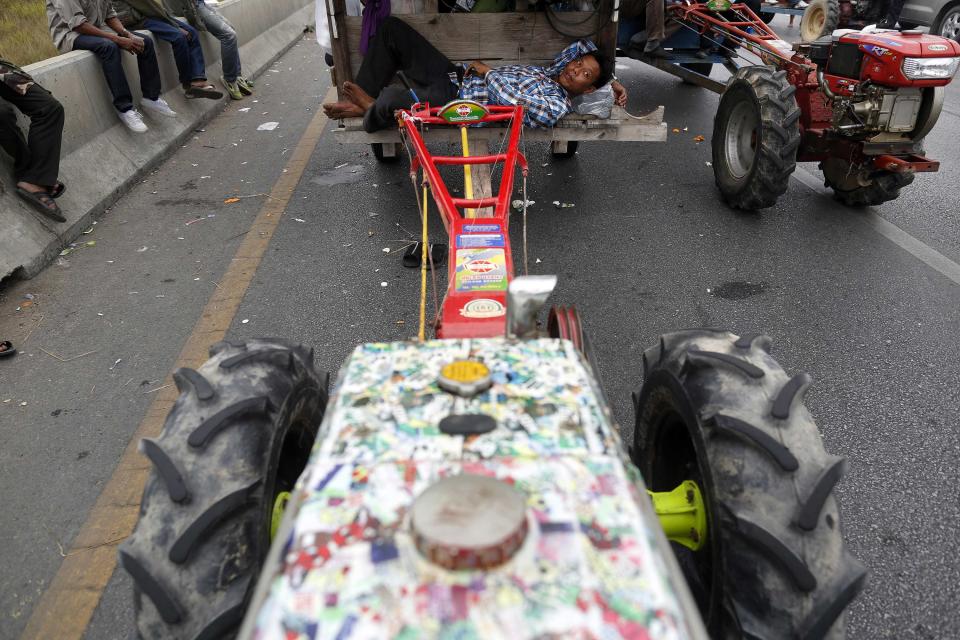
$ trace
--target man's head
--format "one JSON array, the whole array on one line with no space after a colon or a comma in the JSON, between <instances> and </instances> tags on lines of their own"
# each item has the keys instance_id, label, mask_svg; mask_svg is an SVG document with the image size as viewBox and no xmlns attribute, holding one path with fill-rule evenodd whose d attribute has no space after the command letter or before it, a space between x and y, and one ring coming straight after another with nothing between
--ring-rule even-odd
<instances>
[{"instance_id":1,"label":"man's head","mask_svg":"<svg viewBox=\"0 0 960 640\"><path fill-rule=\"evenodd\" d=\"M564 88L571 97L592 92L608 83L613 78L613 60L598 51L594 51L570 62L566 65L557 78L558 83Z\"/></svg>"}]
</instances>

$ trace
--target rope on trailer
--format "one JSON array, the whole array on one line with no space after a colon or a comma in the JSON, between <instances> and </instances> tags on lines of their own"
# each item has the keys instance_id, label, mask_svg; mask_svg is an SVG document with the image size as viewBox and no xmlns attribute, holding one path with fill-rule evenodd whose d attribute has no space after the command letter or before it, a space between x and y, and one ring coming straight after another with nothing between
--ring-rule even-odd
<instances>
[{"instance_id":1,"label":"rope on trailer","mask_svg":"<svg viewBox=\"0 0 960 640\"><path fill-rule=\"evenodd\" d=\"M431 275L431 283L433 288L434 318L432 324L435 329L439 322L440 310L436 277L436 271L432 253L428 240L428 234L424 234L421 240L421 252L429 254L429 260ZM423 215L427 211L426 202L426 191L428 184L425 172L422 182L424 193L425 203L422 211L420 205L420 198L417 187L417 176L411 172L410 176L414 194L414 198L417 203L419 212ZM425 278L422 274L421 281L422 288L421 295L421 320L418 335L424 335L425 315L425 294L423 290ZM405 131L401 128L400 133L403 144L408 156L411 167L413 163L413 154L410 149ZM425 218L422 222L423 229L427 229L427 222ZM423 122L420 123L421 137L423 134ZM424 260L422 256L421 263Z\"/></svg>"},{"instance_id":2,"label":"rope on trailer","mask_svg":"<svg viewBox=\"0 0 960 640\"><path fill-rule=\"evenodd\" d=\"M426 312L427 290L427 265L429 250L428 215L428 184L424 180L422 188L423 197L421 214L422 222L421 259L421 289L419 313L419 319L418 338L422 343L425 339ZM429 259L432 261L432 254Z\"/></svg>"},{"instance_id":3,"label":"rope on trailer","mask_svg":"<svg viewBox=\"0 0 960 640\"><path fill-rule=\"evenodd\" d=\"M528 260L527 235L527 211L528 207L527 192L527 176L524 174L522 182L523 212L523 223L522 227L523 237L523 252L524 276L529 275Z\"/></svg>"},{"instance_id":4,"label":"rope on trailer","mask_svg":"<svg viewBox=\"0 0 960 640\"><path fill-rule=\"evenodd\" d=\"M527 181L527 174L523 171L522 182L522 196L523 200L522 217L523 256L524 272L525 276L529 275L528 260L527 229L527 214L528 206ZM523 157L527 158L524 130L525 129L521 128L521 145Z\"/></svg>"}]
</instances>

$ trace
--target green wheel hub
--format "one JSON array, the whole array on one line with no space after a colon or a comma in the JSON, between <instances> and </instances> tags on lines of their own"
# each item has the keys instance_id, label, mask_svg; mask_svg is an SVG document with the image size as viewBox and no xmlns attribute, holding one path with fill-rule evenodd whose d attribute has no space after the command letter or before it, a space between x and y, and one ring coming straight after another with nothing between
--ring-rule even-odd
<instances>
[{"instance_id":1,"label":"green wheel hub","mask_svg":"<svg viewBox=\"0 0 960 640\"><path fill-rule=\"evenodd\" d=\"M706 543L708 534L706 509L700 489L696 482L687 479L673 490L666 492L648 492L653 502L655 511L668 539L695 551L700 550Z\"/></svg>"}]
</instances>

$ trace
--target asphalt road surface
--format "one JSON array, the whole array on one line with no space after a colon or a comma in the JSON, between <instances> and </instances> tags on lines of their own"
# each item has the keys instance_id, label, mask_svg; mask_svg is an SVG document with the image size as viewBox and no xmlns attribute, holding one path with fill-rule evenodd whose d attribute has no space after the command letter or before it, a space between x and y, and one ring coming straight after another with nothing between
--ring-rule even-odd
<instances>
[{"instance_id":1,"label":"asphalt road surface","mask_svg":"<svg viewBox=\"0 0 960 640\"><path fill-rule=\"evenodd\" d=\"M642 350L664 332L703 325L772 335L775 355L789 373L808 372L816 382L807 398L830 453L848 458L849 471L838 489L847 544L871 571L869 586L849 610L849 639L960 638L960 544L956 535L960 473L960 285L960 153L960 85L949 88L946 109L925 150L943 163L940 173L921 175L899 200L865 212L845 209L817 187L817 166L804 166L776 207L758 214L737 213L722 205L712 182L709 141L718 97L637 63L622 60L618 74L631 92L630 110L637 113L663 103L670 126L681 130L662 144L584 143L573 160L554 160L545 145L530 144L530 271L560 276L554 301L579 306L586 320L607 392L626 438L631 432L630 392L640 386ZM256 102L232 103L100 220L78 249L30 281L4 283L0 291L0 338L17 342L21 355L0 361L0 565L0 638L18 638L67 554L92 552L71 545L200 316L261 208L330 85L315 44L308 40L293 48L258 82ZM418 279L400 264L398 252L413 236L419 219L405 164L379 165L364 146L340 146L328 131L316 147L228 329L228 337L284 336L315 346L318 365L334 371L357 342L407 338L416 331ZM130 582L117 570L87 625L86 639L126 639L131 629ZM267 120L281 123L274 131L256 131ZM556 210L553 200L576 204Z\"/></svg>"}]
</instances>

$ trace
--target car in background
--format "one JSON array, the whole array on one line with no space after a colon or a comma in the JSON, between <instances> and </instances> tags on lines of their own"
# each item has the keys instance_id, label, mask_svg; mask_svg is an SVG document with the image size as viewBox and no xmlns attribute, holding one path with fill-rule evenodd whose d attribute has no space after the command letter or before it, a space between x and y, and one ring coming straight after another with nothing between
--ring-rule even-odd
<instances>
[{"instance_id":1,"label":"car in background","mask_svg":"<svg viewBox=\"0 0 960 640\"><path fill-rule=\"evenodd\" d=\"M929 27L929 33L960 41L960 0L907 0L902 10L899 22L902 28Z\"/></svg>"}]
</instances>

